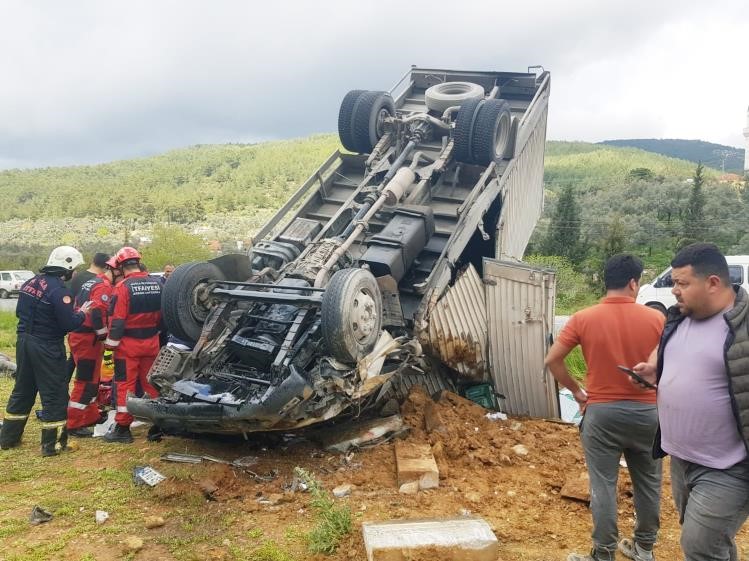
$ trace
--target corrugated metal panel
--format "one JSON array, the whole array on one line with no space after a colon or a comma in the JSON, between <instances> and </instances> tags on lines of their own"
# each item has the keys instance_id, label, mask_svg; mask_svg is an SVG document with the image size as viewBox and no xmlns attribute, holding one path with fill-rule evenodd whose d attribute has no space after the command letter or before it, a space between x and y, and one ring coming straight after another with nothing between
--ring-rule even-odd
<instances>
[{"instance_id":1,"label":"corrugated metal panel","mask_svg":"<svg viewBox=\"0 0 749 561\"><path fill-rule=\"evenodd\" d=\"M525 249L543 209L544 195L544 158L546 131L546 122L548 111L545 106L536 125L524 146L508 168L503 179L503 207L502 216L498 229L497 258L522 260ZM519 138L523 131L518 131Z\"/></svg>"},{"instance_id":2,"label":"corrugated metal panel","mask_svg":"<svg viewBox=\"0 0 749 561\"><path fill-rule=\"evenodd\" d=\"M430 315L428 332L429 344L443 362L458 372L467 379L481 381L487 379L488 364L486 303L483 284L475 268L470 264L434 307Z\"/></svg>"},{"instance_id":3,"label":"corrugated metal panel","mask_svg":"<svg viewBox=\"0 0 749 561\"><path fill-rule=\"evenodd\" d=\"M528 415L533 417L554 418L559 416L559 405L555 381L543 364L553 327L555 291L555 275L552 271L533 268L528 265L484 259L484 269L488 322L488 339L490 362L490 373L497 392L505 396L503 411L516 415Z\"/></svg>"}]
</instances>

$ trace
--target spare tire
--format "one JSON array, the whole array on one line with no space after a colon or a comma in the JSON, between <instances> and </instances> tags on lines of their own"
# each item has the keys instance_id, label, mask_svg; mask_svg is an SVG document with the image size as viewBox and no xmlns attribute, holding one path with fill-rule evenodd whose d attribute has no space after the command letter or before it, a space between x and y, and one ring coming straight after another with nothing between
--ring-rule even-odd
<instances>
[{"instance_id":1,"label":"spare tire","mask_svg":"<svg viewBox=\"0 0 749 561\"><path fill-rule=\"evenodd\" d=\"M456 116L455 126L453 130L454 150L454 157L458 162L467 163L473 163L472 152L472 140L477 111L484 102L480 99L471 99L462 104Z\"/></svg>"},{"instance_id":2,"label":"spare tire","mask_svg":"<svg viewBox=\"0 0 749 561\"><path fill-rule=\"evenodd\" d=\"M323 295L321 305L321 330L323 343L330 354L338 360L347 363L355 363L372 351L379 337L382 326L382 297L375 278L369 270L355 268L338 270L332 277Z\"/></svg>"},{"instance_id":3,"label":"spare tire","mask_svg":"<svg viewBox=\"0 0 749 561\"><path fill-rule=\"evenodd\" d=\"M473 162L479 165L487 165L494 161L503 159L511 139L512 124L511 109L509 103L505 100L490 99L485 101L478 110L474 124L471 148Z\"/></svg>"},{"instance_id":4,"label":"spare tire","mask_svg":"<svg viewBox=\"0 0 749 561\"><path fill-rule=\"evenodd\" d=\"M442 113L449 107L462 105L466 101L474 99L483 99L485 95L485 91L483 87L477 84L469 82L445 82L428 88L425 93L425 101L427 108L431 111Z\"/></svg>"},{"instance_id":5,"label":"spare tire","mask_svg":"<svg viewBox=\"0 0 749 561\"><path fill-rule=\"evenodd\" d=\"M181 339L193 345L198 340L201 334L204 322L213 304L209 294L209 280L225 280L225 276L216 265L208 262L194 262L178 266L164 285L162 293L162 313L168 332Z\"/></svg>"}]
</instances>

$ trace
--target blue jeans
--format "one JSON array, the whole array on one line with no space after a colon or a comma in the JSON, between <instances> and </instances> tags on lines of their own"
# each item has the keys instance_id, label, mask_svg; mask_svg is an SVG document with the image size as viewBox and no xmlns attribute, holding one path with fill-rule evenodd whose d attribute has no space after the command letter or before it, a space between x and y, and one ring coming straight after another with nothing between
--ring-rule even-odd
<instances>
[{"instance_id":1,"label":"blue jeans","mask_svg":"<svg viewBox=\"0 0 749 561\"><path fill-rule=\"evenodd\" d=\"M652 458L652 444L657 425L656 405L630 401L609 402L587 406L581 428L581 438L590 480L591 504L593 523L592 539L597 559L606 561L615 559L618 539L617 514L617 485L620 457L624 455L632 481L636 520L633 537L637 543L650 549L656 541L660 521L661 461Z\"/></svg>"},{"instance_id":2,"label":"blue jeans","mask_svg":"<svg viewBox=\"0 0 749 561\"><path fill-rule=\"evenodd\" d=\"M689 462L675 457L671 457L672 492L682 527L681 546L685 556L685 561L735 561L739 559L734 537L749 515L749 460L745 460L725 470L716 469Z\"/></svg>"}]
</instances>

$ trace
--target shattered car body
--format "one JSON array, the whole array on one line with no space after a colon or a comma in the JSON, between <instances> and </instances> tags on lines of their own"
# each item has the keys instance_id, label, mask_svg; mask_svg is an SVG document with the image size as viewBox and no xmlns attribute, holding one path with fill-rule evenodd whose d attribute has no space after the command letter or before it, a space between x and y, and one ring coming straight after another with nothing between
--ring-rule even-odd
<instances>
[{"instance_id":1,"label":"shattered car body","mask_svg":"<svg viewBox=\"0 0 749 561\"><path fill-rule=\"evenodd\" d=\"M261 229L249 255L226 255L210 261L178 266L164 289L162 309L168 330L193 348L163 347L149 375L160 394L156 399L129 397L128 411L168 429L215 433L242 433L299 428L333 418L374 411L418 382L432 392L489 380L488 363L474 334L481 314L471 296L485 257L520 259L543 205L543 158L550 79L548 72L473 72L411 68L390 92L353 90L341 102L338 125L340 140L349 153L335 152Z\"/></svg>"}]
</instances>

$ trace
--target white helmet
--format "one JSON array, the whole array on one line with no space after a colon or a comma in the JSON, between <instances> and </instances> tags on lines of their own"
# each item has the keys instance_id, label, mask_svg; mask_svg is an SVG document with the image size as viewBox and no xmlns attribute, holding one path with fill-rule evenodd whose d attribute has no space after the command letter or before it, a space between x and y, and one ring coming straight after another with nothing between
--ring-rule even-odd
<instances>
[{"instance_id":1,"label":"white helmet","mask_svg":"<svg viewBox=\"0 0 749 561\"><path fill-rule=\"evenodd\" d=\"M73 271L75 268L84 263L83 255L76 249L70 246L59 246L52 251L44 268L46 269L50 268L63 269L67 271Z\"/></svg>"}]
</instances>

